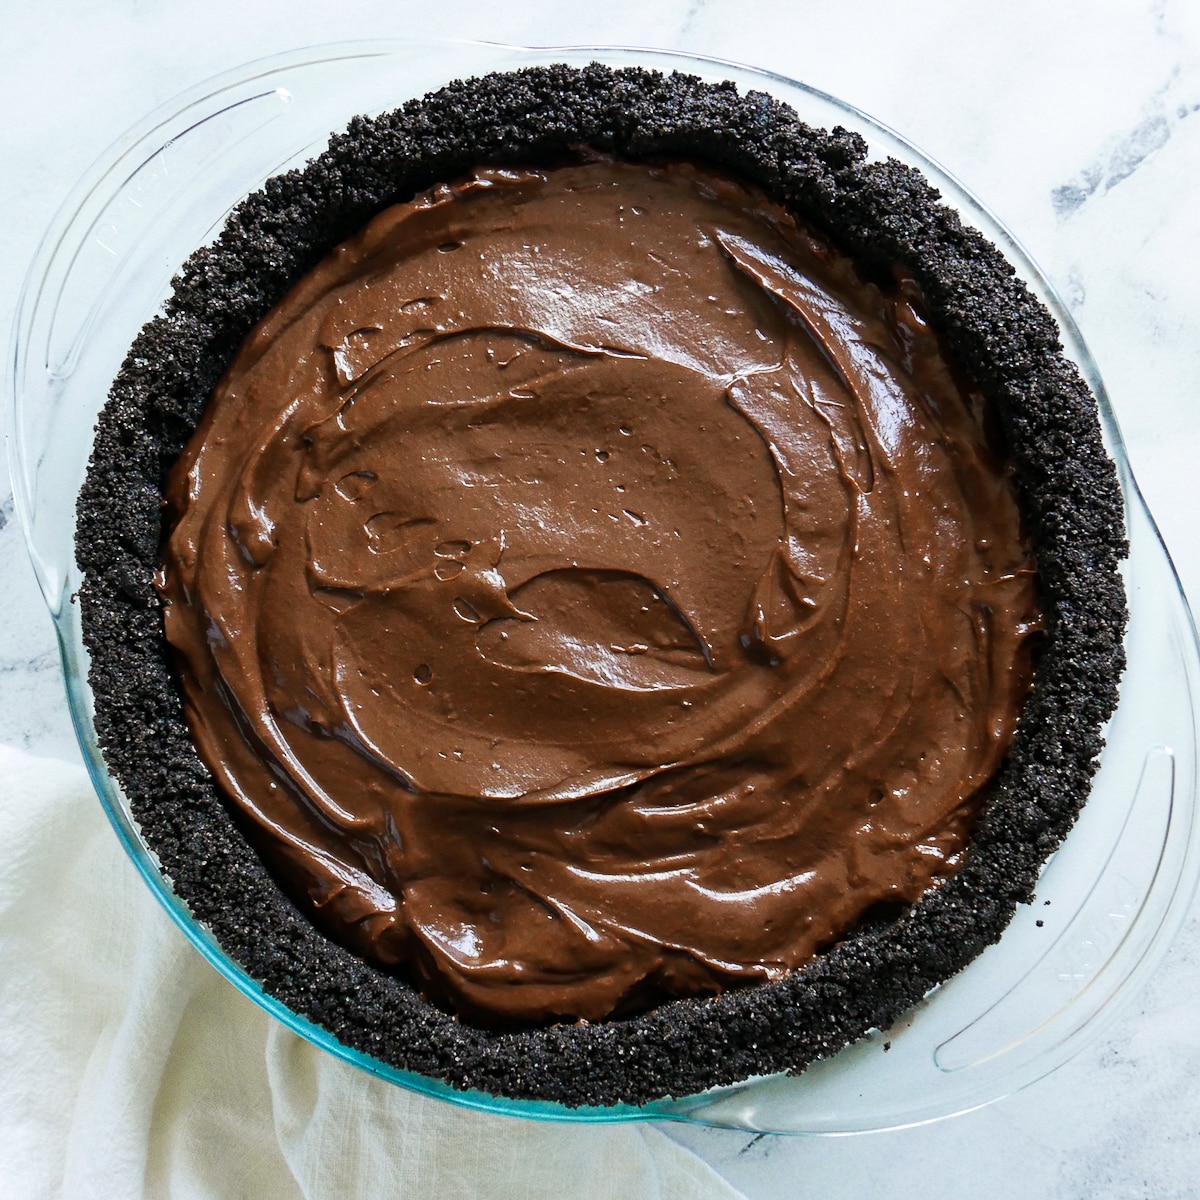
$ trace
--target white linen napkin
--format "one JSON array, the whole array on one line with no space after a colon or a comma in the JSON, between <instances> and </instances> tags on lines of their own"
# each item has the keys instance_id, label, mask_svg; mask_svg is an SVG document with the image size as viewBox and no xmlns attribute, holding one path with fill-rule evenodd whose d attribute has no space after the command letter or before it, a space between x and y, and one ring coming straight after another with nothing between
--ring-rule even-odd
<instances>
[{"instance_id":1,"label":"white linen napkin","mask_svg":"<svg viewBox=\"0 0 1200 1200\"><path fill-rule=\"evenodd\" d=\"M742 1196L699 1159L650 1126L559 1126L487 1115L405 1091L335 1059L289 1032L228 984L193 949L157 904L118 844L83 769L0 747L0 1198L38 1200L42 1197L171 1200L253 1197L257 1200L407 1200L505 1197L606 1200L735 1198Z\"/></svg>"}]
</instances>

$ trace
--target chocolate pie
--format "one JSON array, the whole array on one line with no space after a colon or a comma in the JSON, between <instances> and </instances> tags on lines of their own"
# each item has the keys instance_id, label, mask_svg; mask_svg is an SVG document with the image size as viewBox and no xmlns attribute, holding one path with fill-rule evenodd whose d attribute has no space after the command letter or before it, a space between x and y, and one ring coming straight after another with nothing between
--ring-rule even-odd
<instances>
[{"instance_id":1,"label":"chocolate pie","mask_svg":"<svg viewBox=\"0 0 1200 1200\"><path fill-rule=\"evenodd\" d=\"M176 891L263 988L352 1047L456 1086L571 1105L645 1101L802 1066L891 1021L998 937L1085 800L1123 660L1123 509L1090 394L1061 352L1053 322L994 248L960 222L913 169L870 161L855 135L809 129L777 101L684 77L596 67L538 69L462 82L334 138L328 152L241 203L215 244L190 258L165 309L135 342L102 415L78 518L81 597L102 748Z\"/></svg>"}]
</instances>

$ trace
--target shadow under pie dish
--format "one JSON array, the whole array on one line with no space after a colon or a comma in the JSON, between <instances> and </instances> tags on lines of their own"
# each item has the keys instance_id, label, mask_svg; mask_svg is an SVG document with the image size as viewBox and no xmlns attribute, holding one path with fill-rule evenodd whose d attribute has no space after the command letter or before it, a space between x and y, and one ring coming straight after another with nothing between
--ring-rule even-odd
<instances>
[{"instance_id":1,"label":"shadow under pie dish","mask_svg":"<svg viewBox=\"0 0 1200 1200\"><path fill-rule=\"evenodd\" d=\"M383 119L357 122L307 169L276 180L239 208L212 249L199 251L180 277L164 317L148 326L133 349L100 422L91 471L80 502L79 553L86 580L81 593L101 740L148 839L195 916L273 994L347 1043L403 1068L500 1095L577 1104L641 1103L797 1067L893 1020L997 937L1084 801L1120 671L1124 602L1116 566L1125 546L1120 496L1100 439L1093 398L1060 353L1053 321L1014 278L1002 257L942 206L911 168L870 161L854 135L808 130L778 103L676 75L556 67L459 83ZM719 996L652 997L650 1010L520 1029L457 1019L390 968L375 966L326 938L298 911L248 845L190 745L153 583L162 540L158 502L166 472L193 432L209 397L255 323L334 247L352 238L385 207L477 170L545 169L578 158L582 147L625 164L695 163L755 187L852 260L869 286L894 298L909 280L968 390L985 395L1006 443L1037 567L1042 613L1035 678L1019 727L958 867L902 912L858 912L813 961L768 981L727 988ZM660 639L667 668L692 671L712 640L686 644L673 628ZM544 331L522 348L579 355L594 348L554 346ZM478 347L485 361L507 347L497 340ZM764 400L754 410L762 448ZM570 800L543 785L544 800ZM606 582L583 580L592 597Z\"/></svg>"}]
</instances>

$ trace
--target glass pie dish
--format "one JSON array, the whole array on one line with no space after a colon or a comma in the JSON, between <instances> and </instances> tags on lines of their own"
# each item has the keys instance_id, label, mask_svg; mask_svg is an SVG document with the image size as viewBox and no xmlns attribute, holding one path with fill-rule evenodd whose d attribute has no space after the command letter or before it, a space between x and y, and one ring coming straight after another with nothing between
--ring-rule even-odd
<instances>
[{"instance_id":1,"label":"glass pie dish","mask_svg":"<svg viewBox=\"0 0 1200 1200\"><path fill-rule=\"evenodd\" d=\"M675 1119L758 1131L832 1133L910 1125L985 1104L1054 1069L1095 1033L1146 976L1183 916L1200 860L1195 809L1197 643L1190 616L1168 557L1132 478L1098 373L1061 302L1012 237L945 172L902 139L845 104L784 78L728 63L654 51L589 48L532 49L457 42L410 41L323 46L248 65L180 96L130 131L95 164L50 225L20 298L13 350L15 492L34 567L57 629L72 715L96 788L126 849L160 901L200 952L240 990L312 1043L397 1084L491 1111L562 1120ZM1065 345L1097 397L1109 451L1119 469L1132 550L1124 573L1131 607L1126 674L1092 797L1068 840L1045 867L1034 907L1020 910L1002 940L897 1023L798 1075L756 1078L728 1088L645 1105L579 1109L459 1091L351 1050L262 991L177 898L140 833L97 745L78 607L72 599L81 581L74 560L74 506L91 448L92 426L129 344L169 294L171 280L191 251L213 238L234 205L270 177L310 159L352 115L386 111L453 78L556 62L596 62L676 70L773 94L813 126L841 125L865 136L874 156L890 155L918 168L965 218L1001 248L1026 283L1058 319Z\"/></svg>"}]
</instances>

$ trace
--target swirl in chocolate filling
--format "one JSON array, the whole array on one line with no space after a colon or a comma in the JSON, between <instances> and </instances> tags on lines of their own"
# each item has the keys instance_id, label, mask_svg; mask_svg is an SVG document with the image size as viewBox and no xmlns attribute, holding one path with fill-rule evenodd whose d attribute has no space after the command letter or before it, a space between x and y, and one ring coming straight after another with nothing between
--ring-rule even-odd
<instances>
[{"instance_id":1,"label":"swirl in chocolate filling","mask_svg":"<svg viewBox=\"0 0 1200 1200\"><path fill-rule=\"evenodd\" d=\"M197 745L278 876L330 935L370 959L410 971L427 993L482 1023L605 1017L662 999L780 977L835 941L882 904L912 902L956 865L1029 690L1031 632L1039 623L1032 558L1008 469L991 440L984 404L947 363L909 279L883 290L762 194L704 169L597 161L545 170L486 170L386 211L306 277L246 341L168 482L171 530L158 583Z\"/></svg>"}]
</instances>

